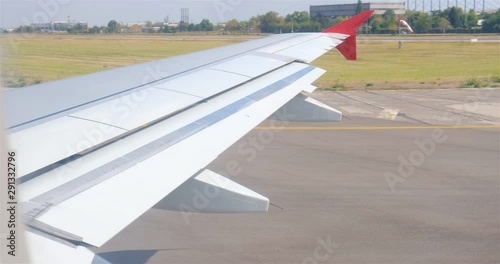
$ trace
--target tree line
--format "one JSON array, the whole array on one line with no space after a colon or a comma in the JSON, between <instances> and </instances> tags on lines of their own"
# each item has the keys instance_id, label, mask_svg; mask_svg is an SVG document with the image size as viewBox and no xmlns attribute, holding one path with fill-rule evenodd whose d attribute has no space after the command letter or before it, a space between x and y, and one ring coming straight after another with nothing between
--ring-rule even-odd
<instances>
[{"instance_id":1,"label":"tree line","mask_svg":"<svg viewBox=\"0 0 500 264\"><path fill-rule=\"evenodd\" d=\"M319 32L348 18L349 17L325 17L319 16L311 17L307 11L297 11L281 17L277 12L271 11L264 14L251 17L250 19L241 21L233 19L223 23L214 24L208 19L203 19L199 24L189 23L181 21L176 27L166 26L162 23L154 23L147 21L143 27L136 25L127 28L113 19L105 26L95 26L90 28L74 27L66 29L70 33L118 33L123 32L127 33L148 32L170 33L194 31L206 32L215 31L230 33L279 33L302 32ZM399 29L399 19L406 20L412 27L416 33L424 33L469 32L500 33L500 9L493 13L477 15L473 10L465 12L460 7L453 7L441 10L426 13L417 11L408 11L403 15L396 15L393 10L387 10L383 15L373 15L361 29L365 33L383 34L388 33L397 33ZM28 26L21 26L14 32L32 32L35 30ZM357 12L362 12L361 3L359 0ZM140 31L144 28L148 29L155 28L155 31ZM477 25L479 20L483 21L481 26Z\"/></svg>"},{"instance_id":2,"label":"tree line","mask_svg":"<svg viewBox=\"0 0 500 264\"><path fill-rule=\"evenodd\" d=\"M452 7L441 11L433 11L431 14L417 11L408 11L403 15L397 16L393 10L387 10L383 15L373 15L367 22L361 30L366 33L372 33L376 34L385 33L397 33L399 30L399 19L406 20L412 27L416 33L445 33L450 31L457 32L473 32L496 33L500 33L500 10L494 13L477 15L474 11L465 12L460 8L456 7ZM308 12L303 11L289 14L284 17L279 16L276 12L269 12L264 15L257 16L261 32L266 33L287 33L292 31L297 32L318 32L347 19L349 17L321 17L323 16L310 17ZM479 20L482 20L482 26L478 25ZM362 12L361 8L358 12Z\"/></svg>"},{"instance_id":3,"label":"tree line","mask_svg":"<svg viewBox=\"0 0 500 264\"><path fill-rule=\"evenodd\" d=\"M452 7L444 10L438 10L431 13L418 12L418 11L407 12L402 18L409 22L412 26L416 33L445 33L451 31L456 32L476 30L477 32L492 33L496 33L500 32L500 10L494 13L477 15L473 9L466 12L462 9L458 7ZM478 23L480 19L482 22L482 27Z\"/></svg>"}]
</instances>

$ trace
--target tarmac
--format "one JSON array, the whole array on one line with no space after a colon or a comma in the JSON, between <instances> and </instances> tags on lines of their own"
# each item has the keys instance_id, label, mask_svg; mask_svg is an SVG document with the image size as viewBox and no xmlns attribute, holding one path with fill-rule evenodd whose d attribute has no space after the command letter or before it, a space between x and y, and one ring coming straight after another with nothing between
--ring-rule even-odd
<instances>
[{"instance_id":1,"label":"tarmac","mask_svg":"<svg viewBox=\"0 0 500 264\"><path fill-rule=\"evenodd\" d=\"M344 120L338 123L306 123L282 122L283 128L270 128L271 121L266 121L225 152L208 167L215 172L225 172L228 164L236 162L240 169L231 179L269 198L273 204L267 213L227 215L189 214L152 209L97 251L103 258L120 263L368 263L500 263L500 89L466 89L377 91L315 92L313 97L343 112ZM242 145L254 148L256 155L249 155L239 151ZM249 145L255 137L259 144Z\"/></svg>"}]
</instances>

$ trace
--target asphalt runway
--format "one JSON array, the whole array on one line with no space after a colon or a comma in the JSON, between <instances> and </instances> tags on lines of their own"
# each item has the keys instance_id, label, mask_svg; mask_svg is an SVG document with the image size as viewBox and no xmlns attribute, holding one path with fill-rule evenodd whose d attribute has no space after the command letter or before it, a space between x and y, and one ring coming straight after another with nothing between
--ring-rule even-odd
<instances>
[{"instance_id":1,"label":"asphalt runway","mask_svg":"<svg viewBox=\"0 0 500 264\"><path fill-rule=\"evenodd\" d=\"M215 172L225 171L229 162L237 162L242 170L234 175L229 175L231 179L269 198L273 204L268 213L233 215L184 214L152 209L97 251L106 259L120 263L387 263L500 263L500 89L450 89L446 90L315 92L314 97L344 112L345 118L341 123L305 123L283 122L284 129L272 129L268 120L229 149L208 167ZM242 146L254 148L256 155L245 154L238 150ZM250 145L252 137L257 139L258 144Z\"/></svg>"}]
</instances>

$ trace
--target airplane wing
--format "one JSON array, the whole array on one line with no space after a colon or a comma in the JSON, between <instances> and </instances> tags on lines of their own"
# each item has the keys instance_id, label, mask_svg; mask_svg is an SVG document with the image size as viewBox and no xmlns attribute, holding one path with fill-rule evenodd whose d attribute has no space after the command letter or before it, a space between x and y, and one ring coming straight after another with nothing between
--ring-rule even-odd
<instances>
[{"instance_id":1,"label":"airplane wing","mask_svg":"<svg viewBox=\"0 0 500 264\"><path fill-rule=\"evenodd\" d=\"M4 100L8 148L17 152L17 180L21 196L19 201L27 230L25 234L32 263L91 263L97 259L90 249L101 246L152 207L183 212L233 213L268 211L269 199L205 168L221 153L271 115L294 120L340 121L341 113L306 96L302 92L311 93L316 88L311 84L325 71L307 64L336 46L349 59L356 59L356 30L373 12L366 11L321 33L285 34L272 36L247 42L141 64L7 91L3 95Z\"/></svg>"}]
</instances>

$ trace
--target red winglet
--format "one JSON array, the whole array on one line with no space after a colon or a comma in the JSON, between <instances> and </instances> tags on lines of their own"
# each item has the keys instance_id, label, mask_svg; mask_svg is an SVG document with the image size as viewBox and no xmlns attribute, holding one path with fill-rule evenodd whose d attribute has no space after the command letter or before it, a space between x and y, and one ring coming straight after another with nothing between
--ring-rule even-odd
<instances>
[{"instance_id":1,"label":"red winglet","mask_svg":"<svg viewBox=\"0 0 500 264\"><path fill-rule=\"evenodd\" d=\"M357 60L356 43L356 32L359 27L373 14L374 10L367 10L356 15L351 18L331 27L321 32L324 33L338 33L342 34L351 35L342 43L336 47L344 56L348 60Z\"/></svg>"}]
</instances>

